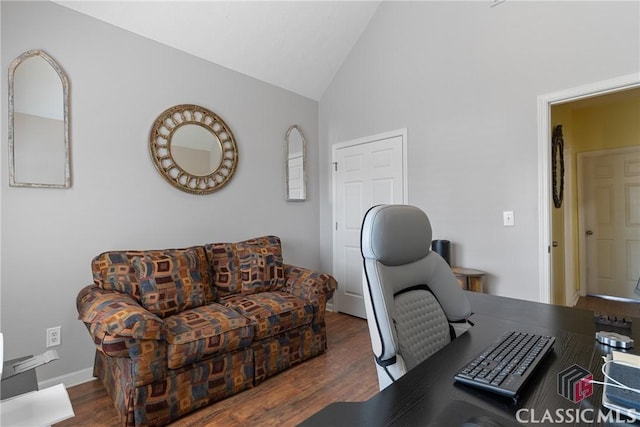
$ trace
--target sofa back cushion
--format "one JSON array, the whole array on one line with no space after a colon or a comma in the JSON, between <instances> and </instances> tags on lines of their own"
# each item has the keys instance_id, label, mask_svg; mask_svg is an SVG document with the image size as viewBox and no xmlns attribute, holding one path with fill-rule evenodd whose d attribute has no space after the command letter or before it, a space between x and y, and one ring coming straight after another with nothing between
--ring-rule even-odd
<instances>
[{"instance_id":1,"label":"sofa back cushion","mask_svg":"<svg viewBox=\"0 0 640 427\"><path fill-rule=\"evenodd\" d=\"M222 297L235 294L242 294L247 295L261 292L283 290L285 282L284 270L280 239L275 236L266 236L235 243L214 243L205 245L206 254L212 266L213 285L217 288L217 296Z\"/></svg>"},{"instance_id":2,"label":"sofa back cushion","mask_svg":"<svg viewBox=\"0 0 640 427\"><path fill-rule=\"evenodd\" d=\"M204 248L200 245L188 248L140 251L136 250L110 251L99 254L92 261L93 282L99 287L105 290L117 291L131 295L140 302L141 296L139 282L133 263L133 259L148 256L154 257L161 255L178 256L184 253L195 253L196 257L197 269L200 273L202 281L205 285L205 294L208 303L216 300L215 287L210 286L210 272Z\"/></svg>"},{"instance_id":3,"label":"sofa back cushion","mask_svg":"<svg viewBox=\"0 0 640 427\"><path fill-rule=\"evenodd\" d=\"M133 259L133 265L136 272L141 294L140 301L143 307L152 313L164 318L190 308L195 308L206 304L205 287L198 266L198 258L195 251L185 251L178 254L160 254L152 255L148 254L143 257L137 257Z\"/></svg>"}]
</instances>

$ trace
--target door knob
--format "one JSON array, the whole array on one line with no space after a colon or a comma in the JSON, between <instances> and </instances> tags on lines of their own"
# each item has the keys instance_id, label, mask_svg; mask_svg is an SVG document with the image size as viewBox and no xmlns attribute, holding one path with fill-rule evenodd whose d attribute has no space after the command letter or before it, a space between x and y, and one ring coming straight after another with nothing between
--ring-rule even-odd
<instances>
[{"instance_id":1,"label":"door knob","mask_svg":"<svg viewBox=\"0 0 640 427\"><path fill-rule=\"evenodd\" d=\"M558 247L558 245L559 245L557 241L552 241L552 247Z\"/></svg>"},{"instance_id":2,"label":"door knob","mask_svg":"<svg viewBox=\"0 0 640 427\"><path fill-rule=\"evenodd\" d=\"M587 236L589 236L593 235L593 231L591 230L587 230L586 233Z\"/></svg>"}]
</instances>

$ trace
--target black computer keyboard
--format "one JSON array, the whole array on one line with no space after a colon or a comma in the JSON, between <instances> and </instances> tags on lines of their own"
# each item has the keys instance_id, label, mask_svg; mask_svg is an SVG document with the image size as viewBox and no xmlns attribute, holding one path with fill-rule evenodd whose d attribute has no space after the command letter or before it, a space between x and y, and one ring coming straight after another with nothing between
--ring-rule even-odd
<instances>
[{"instance_id":1,"label":"black computer keyboard","mask_svg":"<svg viewBox=\"0 0 640 427\"><path fill-rule=\"evenodd\" d=\"M556 337L518 332L508 332L499 338L469 363L457 372L454 377L456 381L485 389L493 392L512 397L517 396L521 388L547 353L552 350Z\"/></svg>"}]
</instances>

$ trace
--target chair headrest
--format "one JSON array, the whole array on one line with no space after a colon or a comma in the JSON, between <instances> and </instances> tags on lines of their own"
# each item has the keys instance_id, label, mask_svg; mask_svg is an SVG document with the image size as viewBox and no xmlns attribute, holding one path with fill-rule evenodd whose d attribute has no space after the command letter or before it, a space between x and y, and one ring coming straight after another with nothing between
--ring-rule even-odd
<instances>
[{"instance_id":1,"label":"chair headrest","mask_svg":"<svg viewBox=\"0 0 640 427\"><path fill-rule=\"evenodd\" d=\"M400 265L410 263L423 258L429 253L432 239L432 230L430 222L426 214L420 209L414 206L406 205L380 205L372 208L365 214L363 223L361 240L362 254L364 258L375 259L385 265Z\"/></svg>"}]
</instances>

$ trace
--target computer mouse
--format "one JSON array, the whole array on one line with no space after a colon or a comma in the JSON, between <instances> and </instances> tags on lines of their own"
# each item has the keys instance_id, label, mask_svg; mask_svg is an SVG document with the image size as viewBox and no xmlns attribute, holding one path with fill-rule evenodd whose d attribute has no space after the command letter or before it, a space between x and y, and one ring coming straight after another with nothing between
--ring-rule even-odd
<instances>
[{"instance_id":1,"label":"computer mouse","mask_svg":"<svg viewBox=\"0 0 640 427\"><path fill-rule=\"evenodd\" d=\"M462 425L462 427L502 427L503 425L492 418L488 416L482 415L473 416L466 420Z\"/></svg>"}]
</instances>

